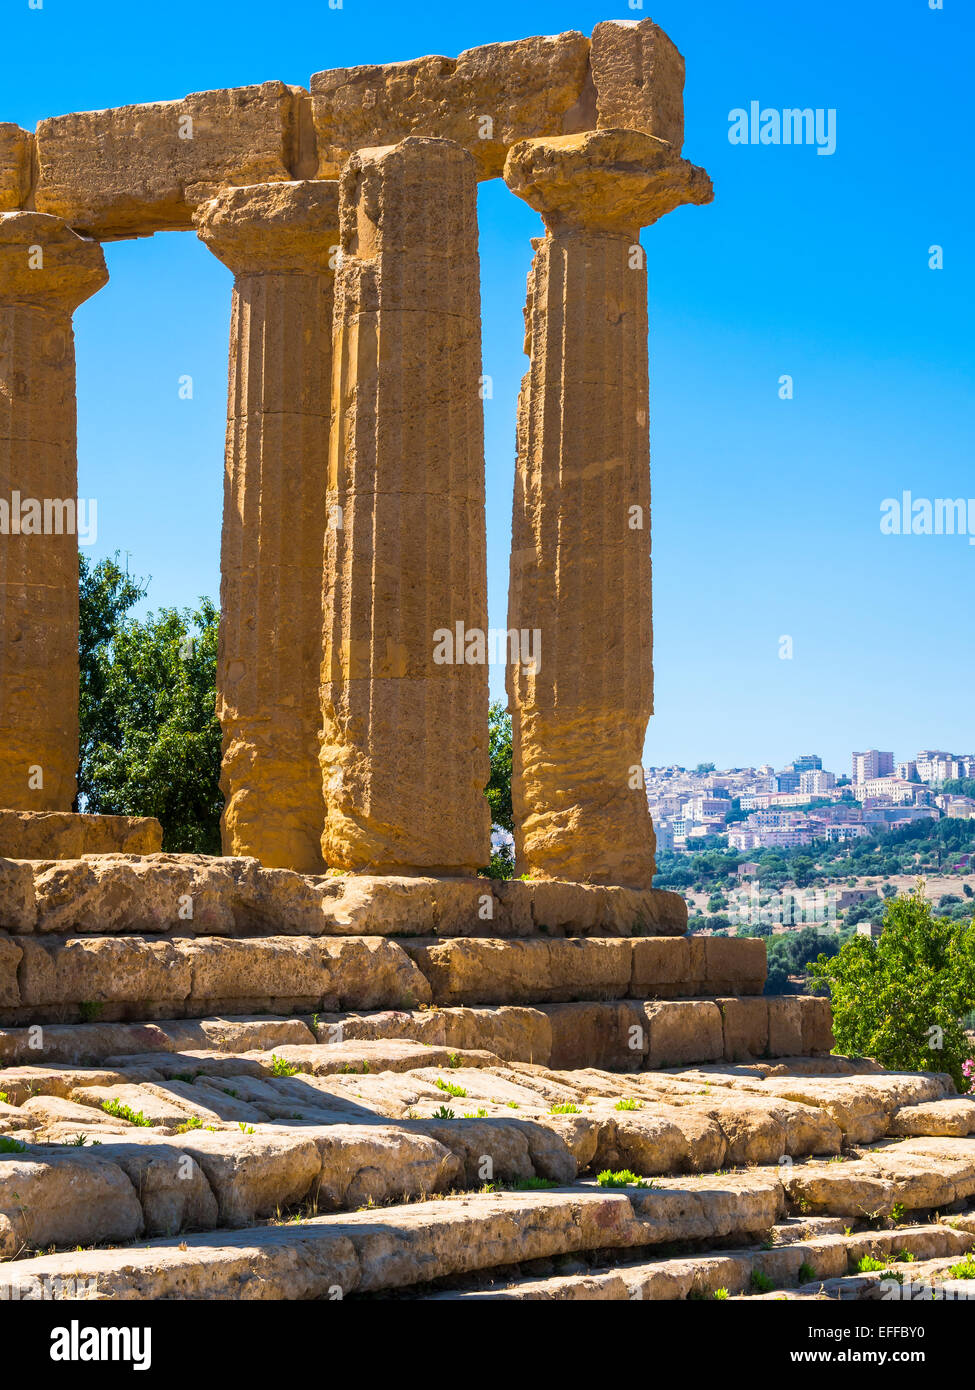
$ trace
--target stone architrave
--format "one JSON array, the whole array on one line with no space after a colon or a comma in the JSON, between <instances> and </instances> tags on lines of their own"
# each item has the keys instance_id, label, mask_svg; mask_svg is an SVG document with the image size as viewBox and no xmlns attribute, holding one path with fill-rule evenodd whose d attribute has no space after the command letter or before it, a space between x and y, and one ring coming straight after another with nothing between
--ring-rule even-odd
<instances>
[{"instance_id":1,"label":"stone architrave","mask_svg":"<svg viewBox=\"0 0 975 1390\"><path fill-rule=\"evenodd\" d=\"M329 501L343 523L328 530L324 608L321 766L328 812L323 843L325 863L348 871L456 875L475 872L489 861L487 712L488 702L485 505L475 161L451 141L413 136L394 146L358 151L342 171L340 205L342 259L336 283Z\"/></svg>"},{"instance_id":2,"label":"stone architrave","mask_svg":"<svg viewBox=\"0 0 975 1390\"><path fill-rule=\"evenodd\" d=\"M318 761L322 571L325 543L334 267L338 251L337 182L266 183L227 190L201 208L196 221L201 239L234 272L221 574L221 613L216 706L223 732L222 787L226 798L222 826L224 853L257 857L265 866L309 872L322 871L320 843L325 812Z\"/></svg>"},{"instance_id":3,"label":"stone architrave","mask_svg":"<svg viewBox=\"0 0 975 1390\"><path fill-rule=\"evenodd\" d=\"M509 629L538 633L539 660L508 665L507 686L513 722L513 793L518 874L649 888L654 870L654 838L640 762L652 704L652 662L647 277L638 231L680 204L709 202L713 191L704 171L681 159L668 143L639 132L610 130L519 143L508 154L504 176L509 187L544 216L546 236L538 242L528 283L526 350L531 361L520 395L509 600Z\"/></svg>"},{"instance_id":4,"label":"stone architrave","mask_svg":"<svg viewBox=\"0 0 975 1390\"><path fill-rule=\"evenodd\" d=\"M33 811L70 811L74 800L79 752L79 655L77 423L73 311L109 280L101 247L76 235L58 217L17 210L0 214L0 807Z\"/></svg>"}]
</instances>

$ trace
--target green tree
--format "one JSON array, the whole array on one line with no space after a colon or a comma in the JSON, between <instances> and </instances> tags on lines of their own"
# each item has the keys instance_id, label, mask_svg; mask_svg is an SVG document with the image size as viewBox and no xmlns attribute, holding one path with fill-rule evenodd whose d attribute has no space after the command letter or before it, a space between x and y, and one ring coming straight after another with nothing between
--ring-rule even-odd
<instances>
[{"instance_id":1,"label":"green tree","mask_svg":"<svg viewBox=\"0 0 975 1390\"><path fill-rule=\"evenodd\" d=\"M920 888L911 895L887 900L883 933L876 943L863 936L853 935L831 960L821 955L812 967L815 983L827 986L832 997L834 1030L839 1051L872 1057L891 1069L948 1071L961 1091L967 1088L961 1065L973 1055L961 1021L975 1004L975 923L935 917Z\"/></svg>"},{"instance_id":2,"label":"green tree","mask_svg":"<svg viewBox=\"0 0 975 1390\"><path fill-rule=\"evenodd\" d=\"M125 615L147 592L147 581L135 579L120 567L118 553L94 564L79 551L79 654L80 688L79 693L80 761L75 811L79 809L79 798L84 796L90 810L90 789L85 782L92 752L92 737L98 722L96 713L105 698L105 659L110 650L112 638Z\"/></svg>"},{"instance_id":3,"label":"green tree","mask_svg":"<svg viewBox=\"0 0 975 1390\"><path fill-rule=\"evenodd\" d=\"M949 779L942 784L941 791L947 794L959 795L975 799L975 779L967 778L965 779Z\"/></svg>"},{"instance_id":4,"label":"green tree","mask_svg":"<svg viewBox=\"0 0 975 1390\"><path fill-rule=\"evenodd\" d=\"M512 724L511 717L503 703L497 700L489 706L489 737L490 779L485 792L490 803L492 823L513 834L514 828L511 789L512 763Z\"/></svg>"},{"instance_id":5,"label":"green tree","mask_svg":"<svg viewBox=\"0 0 975 1390\"><path fill-rule=\"evenodd\" d=\"M797 888L803 888L809 885L815 869L815 862L807 856L796 856L792 862L792 875Z\"/></svg>"},{"instance_id":6,"label":"green tree","mask_svg":"<svg viewBox=\"0 0 975 1390\"><path fill-rule=\"evenodd\" d=\"M141 621L127 616L129 608L146 593L145 585L122 573L114 559L91 567L82 559L80 592L82 685L79 799L87 811L114 814L156 816L163 823L163 849L178 852L219 853L222 798L219 788L221 733L215 714L215 676L219 614L210 600L201 598L199 610L163 609Z\"/></svg>"}]
</instances>

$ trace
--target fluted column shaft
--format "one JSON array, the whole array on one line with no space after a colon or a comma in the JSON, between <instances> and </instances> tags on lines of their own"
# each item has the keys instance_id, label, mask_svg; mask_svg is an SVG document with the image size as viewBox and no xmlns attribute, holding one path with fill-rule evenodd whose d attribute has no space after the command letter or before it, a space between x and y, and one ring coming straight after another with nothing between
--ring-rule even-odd
<instances>
[{"instance_id":1,"label":"fluted column shaft","mask_svg":"<svg viewBox=\"0 0 975 1390\"><path fill-rule=\"evenodd\" d=\"M489 860L487 656L469 636L487 629L483 434L475 167L470 155L449 141L411 137L400 145L353 155L341 178L341 263L336 288L329 498L344 524L328 531L324 609L321 766L328 813L322 847L326 863L352 871L471 874Z\"/></svg>"},{"instance_id":2,"label":"fluted column shaft","mask_svg":"<svg viewBox=\"0 0 975 1390\"><path fill-rule=\"evenodd\" d=\"M633 786L652 705L652 655L646 273L630 267L631 234L567 229L540 242L530 276L527 311L532 361L520 395L508 628L539 633L537 670L520 661L508 667L508 691L514 717L513 794L519 872L542 872L553 878L648 884L652 868L652 829L642 780Z\"/></svg>"},{"instance_id":3,"label":"fluted column shaft","mask_svg":"<svg viewBox=\"0 0 975 1390\"><path fill-rule=\"evenodd\" d=\"M320 842L325 813L318 764L322 568L324 558L334 266L338 239L336 183L263 184L226 191L203 208L197 222L202 240L234 271L221 572L221 616L217 681L217 711L223 731L222 787L225 797L222 831L224 853L256 856L264 865L310 872L322 870Z\"/></svg>"},{"instance_id":4,"label":"fluted column shaft","mask_svg":"<svg viewBox=\"0 0 975 1390\"><path fill-rule=\"evenodd\" d=\"M508 628L535 633L535 662L515 661L507 670L507 687L513 724L513 798L517 872L541 877L649 888L654 872L654 836L643 779L641 756L652 704L652 658L647 280L638 229L682 201L702 201L711 185L663 142L634 132L607 131L516 144L509 155L504 175L510 187L544 215L547 232L537 249L528 282L526 350L531 360L520 394Z\"/></svg>"},{"instance_id":5,"label":"fluted column shaft","mask_svg":"<svg viewBox=\"0 0 975 1390\"><path fill-rule=\"evenodd\" d=\"M58 218L26 211L0 214L0 806L22 810L68 811L74 802L79 751L79 649L76 380L72 313L109 279L99 244L78 237Z\"/></svg>"}]
</instances>

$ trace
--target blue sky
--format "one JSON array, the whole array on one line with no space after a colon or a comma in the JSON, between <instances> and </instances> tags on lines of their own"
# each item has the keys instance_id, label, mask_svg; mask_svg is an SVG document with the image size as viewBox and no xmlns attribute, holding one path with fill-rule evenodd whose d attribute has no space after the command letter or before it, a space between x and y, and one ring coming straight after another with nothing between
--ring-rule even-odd
<instances>
[{"instance_id":1,"label":"blue sky","mask_svg":"<svg viewBox=\"0 0 975 1390\"><path fill-rule=\"evenodd\" d=\"M924 745L968 752L975 744L972 608L975 550L963 537L881 535L880 502L908 489L917 497L975 497L973 450L971 59L975 14L965 0L931 11L928 0L821 0L818 5L756 0L644 0L643 10L620 4L393 5L385 0L295 1L277 8L251 0L210 0L200 5L84 3L75 0L1 0L6 53L0 117L31 128L43 117L274 79L303 84L319 69L458 51L480 43L591 27L601 19L653 17L673 38L687 60L685 155L709 170L717 193L712 207L681 209L642 234L649 265L657 707L645 748L646 763L782 764L800 751L820 751L829 767L846 767L850 749L878 746L907 757ZM192 604L201 593L217 596L230 275L189 232L107 246L111 285L78 311L80 495L99 498L98 554L127 551L133 572L150 576L153 605ZM496 181L480 190L485 370L495 381L486 416L491 623L505 623L516 392L523 369L521 312L536 216ZM755 100L765 107L835 108L837 150L825 158L809 147L731 145L728 113ZM928 269L928 246L944 246L944 270ZM194 400L178 399L179 377L194 377ZM794 400L778 399L781 375L794 377ZM781 636L793 639L792 660L779 659Z\"/></svg>"}]
</instances>

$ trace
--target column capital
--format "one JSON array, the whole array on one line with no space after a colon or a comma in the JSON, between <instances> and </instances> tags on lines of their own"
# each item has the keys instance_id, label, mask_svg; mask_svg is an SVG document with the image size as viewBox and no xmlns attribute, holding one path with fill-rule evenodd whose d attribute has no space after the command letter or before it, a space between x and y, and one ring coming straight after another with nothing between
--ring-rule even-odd
<instances>
[{"instance_id":1,"label":"column capital","mask_svg":"<svg viewBox=\"0 0 975 1390\"><path fill-rule=\"evenodd\" d=\"M228 188L198 208L194 219L199 238L237 275L286 273L319 274L330 270L329 259L338 243L338 180L276 182Z\"/></svg>"},{"instance_id":2,"label":"column capital","mask_svg":"<svg viewBox=\"0 0 975 1390\"><path fill-rule=\"evenodd\" d=\"M549 232L578 229L634 234L682 204L706 204L714 197L708 173L680 157L668 142L641 132L626 130L600 130L568 135L525 140L510 147L503 174L509 189L541 214Z\"/></svg>"},{"instance_id":3,"label":"column capital","mask_svg":"<svg viewBox=\"0 0 975 1390\"><path fill-rule=\"evenodd\" d=\"M0 305L22 304L34 307L55 309L69 314L106 284L109 279L101 244L78 235L61 219L52 215L30 211L0 212Z\"/></svg>"}]
</instances>

